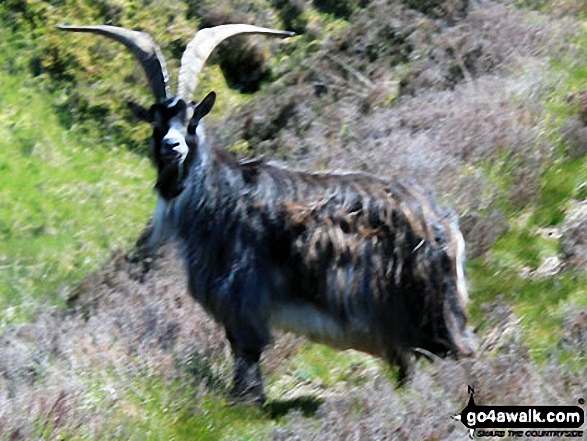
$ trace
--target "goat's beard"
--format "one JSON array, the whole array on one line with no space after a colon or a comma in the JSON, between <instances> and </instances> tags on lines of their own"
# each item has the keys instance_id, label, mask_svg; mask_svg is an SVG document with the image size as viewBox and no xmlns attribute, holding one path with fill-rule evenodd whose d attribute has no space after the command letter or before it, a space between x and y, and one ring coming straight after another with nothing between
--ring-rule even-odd
<instances>
[{"instance_id":1,"label":"goat's beard","mask_svg":"<svg viewBox=\"0 0 587 441\"><path fill-rule=\"evenodd\" d=\"M157 183L156 183L155 188L164 199L169 200L173 199L181 194L185 187L184 183L185 177L183 162L180 162L181 157L177 157L176 160L159 168Z\"/></svg>"},{"instance_id":2,"label":"goat's beard","mask_svg":"<svg viewBox=\"0 0 587 441\"><path fill-rule=\"evenodd\" d=\"M161 167L167 168L168 167L176 167L181 166L185 160L187 154L184 155L183 153L179 151L174 148L174 149L164 151L160 153L161 157L161 163L162 163Z\"/></svg>"}]
</instances>

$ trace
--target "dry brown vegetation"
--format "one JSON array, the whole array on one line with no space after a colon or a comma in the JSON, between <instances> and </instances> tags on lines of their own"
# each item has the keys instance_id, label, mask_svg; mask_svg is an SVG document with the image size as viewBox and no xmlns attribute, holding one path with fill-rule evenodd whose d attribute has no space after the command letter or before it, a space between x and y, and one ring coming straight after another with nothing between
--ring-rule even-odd
<instances>
[{"instance_id":1,"label":"dry brown vegetation","mask_svg":"<svg viewBox=\"0 0 587 441\"><path fill-rule=\"evenodd\" d=\"M453 26L420 16L396 3L373 2L356 19L364 33L345 32L343 36L324 42L318 51L301 60L302 68L293 69L255 101L238 108L210 130L218 135L218 145L238 144L243 139L253 146L255 154L286 160L296 166L323 169L360 169L382 176L397 174L411 177L444 195L474 222L467 229L477 231L489 216L495 216L496 199L504 197L520 209L537 198L539 187L538 181L542 167L552 159L553 147L542 135L546 127L544 101L558 79L547 71L547 58L562 53L567 38L577 31L577 24L567 19L554 20L534 12L513 9L501 4L474 7ZM396 47L397 35L407 35L409 69L401 74L401 88L391 80L393 69L386 54L370 63L367 50L373 39L389 26L387 17L393 17L395 29L391 40L382 42L380 46ZM510 182L505 194L487 181L487 176L476 171L484 162L509 162ZM486 237L494 233L467 235L470 248L485 250L492 244ZM384 104L395 99L393 107ZM516 71L516 76L507 75L508 71Z\"/></svg>"},{"instance_id":2,"label":"dry brown vegetation","mask_svg":"<svg viewBox=\"0 0 587 441\"><path fill-rule=\"evenodd\" d=\"M148 403L148 394L140 388L144 381L153 378L169 386L169 397L164 401L172 411L178 409L196 415L205 412L199 400L210 394L221 395L228 391L232 357L222 331L186 294L184 274L172 252L151 271L145 275L142 266L119 255L102 270L88 278L79 288L81 296L69 311L43 311L34 322L5 331L0 340L0 371L2 375L0 402L0 431L9 439L30 439L41 433L48 439L69 433L89 439L134 439L141 434L124 423L125 419L140 421L149 418L149 412L140 406ZM305 382L289 392L269 384L269 408L289 405L292 409L271 432L270 439L465 439L464 428L450 419L450 415L461 410L467 401L466 384L476 385L479 401L495 404L569 404L585 394L585 375L561 368L556 357L541 365L532 361L516 317L507 305L499 300L486 306L488 322L479 356L473 361L462 363L440 360L433 365L420 363L408 388L399 391L395 388L383 363L357 353L355 366L334 387L326 388L317 381ZM287 335L279 337L265 357L264 370L270 379L288 375L287 362L303 344L303 340ZM561 347L583 355L587 341L587 322L585 312L569 311ZM315 414L309 419L295 403L304 401L320 403ZM173 384L178 381L194 393L188 396L173 392ZM135 404L128 396L141 396L143 400Z\"/></svg>"},{"instance_id":3,"label":"dry brown vegetation","mask_svg":"<svg viewBox=\"0 0 587 441\"><path fill-rule=\"evenodd\" d=\"M262 154L308 169L362 169L384 177L397 173L422 182L459 210L471 257L488 257L497 238L512 226L503 204L515 210L529 210L540 196L542 174L559 153L553 136L543 135L553 128L545 104L561 80L548 61L574 50L565 44L579 29L580 23L571 14L583 4L569 1L540 2L566 5L565 14L552 15L514 6L515 1L319 1L273 0L281 16L265 16L262 9L247 8L244 2L186 2L187 11L207 23L259 20L263 25L278 19L301 34L279 66L259 74L276 79L244 105L207 126L215 144L232 147L238 154ZM0 439L64 438L85 439L163 439L147 422L153 413L148 403L163 404L174 417L161 421L177 425L188 415L205 418L207 397L222 405L230 381L231 355L222 331L187 294L184 271L172 249L167 247L151 272L119 253L76 288L67 308L44 307L33 322L8 327L0 335ZM475 386L480 404L575 404L579 397L587 398L587 309L579 304L567 304L560 340L544 360L536 361L513 306L502 297L485 304L479 325L482 347L478 358L467 362L443 361L418 363L414 378L406 389L396 390L385 365L372 358L355 353L351 367L327 387L315 378L302 380L291 371L291 362L307 343L291 335L279 336L263 362L268 384L269 404L265 414L254 414L265 426L249 438L309 440L467 439L464 427L449 418L466 404L468 383ZM561 230L562 257L568 267L581 271L587 267L585 204L579 202L570 207ZM586 125L579 110L560 131L569 147L563 159L585 156ZM314 8L341 18L325 30L317 25ZM231 81L250 91L258 86L237 75ZM165 391L163 399L149 395L150 380ZM286 391L278 380L285 377L296 385ZM244 438L241 433L226 431L225 439ZM225 71L240 61L226 59ZM246 48L251 53L262 50L253 45ZM254 58L261 66L265 57Z\"/></svg>"}]
</instances>

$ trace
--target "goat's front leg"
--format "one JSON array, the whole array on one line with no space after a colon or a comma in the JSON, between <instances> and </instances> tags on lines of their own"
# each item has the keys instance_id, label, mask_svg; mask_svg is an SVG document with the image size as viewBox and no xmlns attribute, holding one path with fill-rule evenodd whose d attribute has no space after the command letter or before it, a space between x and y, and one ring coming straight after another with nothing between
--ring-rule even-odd
<instances>
[{"instance_id":1,"label":"goat's front leg","mask_svg":"<svg viewBox=\"0 0 587 441\"><path fill-rule=\"evenodd\" d=\"M264 404L265 399L262 376L260 366L260 359L264 344L264 339L250 338L251 334L246 335L248 330L241 329L239 333L229 332L227 329L227 336L231 344L234 358L234 380L231 392L231 397L241 402L248 402L258 404Z\"/></svg>"},{"instance_id":2,"label":"goat's front leg","mask_svg":"<svg viewBox=\"0 0 587 441\"><path fill-rule=\"evenodd\" d=\"M170 237L170 230L167 224L168 207L164 199L160 197L158 201L156 209L151 219L141 234L135 245L134 250L125 256L129 262L142 264L142 271L141 280L143 280L145 275L154 268L156 260L161 256L160 249Z\"/></svg>"},{"instance_id":3,"label":"goat's front leg","mask_svg":"<svg viewBox=\"0 0 587 441\"><path fill-rule=\"evenodd\" d=\"M260 352L257 354L234 354L234 380L233 387L231 391L231 396L240 401L257 403L258 404L263 404L266 398L263 391L263 381L260 366Z\"/></svg>"}]
</instances>

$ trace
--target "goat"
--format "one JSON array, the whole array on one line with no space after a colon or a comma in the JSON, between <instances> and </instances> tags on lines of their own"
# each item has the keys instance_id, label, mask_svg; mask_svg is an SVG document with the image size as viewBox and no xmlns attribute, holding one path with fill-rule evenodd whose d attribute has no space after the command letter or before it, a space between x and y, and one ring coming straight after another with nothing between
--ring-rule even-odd
<instances>
[{"instance_id":1,"label":"goat","mask_svg":"<svg viewBox=\"0 0 587 441\"><path fill-rule=\"evenodd\" d=\"M147 34L111 26L59 27L68 31L97 33L121 42L133 52L144 68L157 102L149 109L138 108L137 115L153 125L152 146L158 175L155 187L159 197L149 244L153 247L169 236L178 244L186 267L190 294L224 327L233 352L235 366L232 396L261 403L265 399L259 362L262 351L270 343L272 327L294 332L341 349L353 348L380 357L399 368L399 381L404 382L411 369L413 355L470 356L476 351L476 339L467 326L466 304L468 299L464 271L464 242L455 216L442 208L416 185L395 178L385 180L363 172L312 172L296 170L265 160L238 161L225 151L207 145L200 121L211 110L216 97L212 91L197 105L190 100L205 60L221 41L235 34L252 33L286 37L292 33L245 25L224 25L198 31L182 56L176 96L169 93L164 61L158 47Z\"/></svg>"}]
</instances>

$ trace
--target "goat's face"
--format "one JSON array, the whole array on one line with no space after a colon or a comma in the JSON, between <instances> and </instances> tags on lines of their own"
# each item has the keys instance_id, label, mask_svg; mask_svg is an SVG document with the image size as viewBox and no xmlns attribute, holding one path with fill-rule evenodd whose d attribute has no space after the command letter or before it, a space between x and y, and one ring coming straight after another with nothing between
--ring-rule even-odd
<instances>
[{"instance_id":1,"label":"goat's face","mask_svg":"<svg viewBox=\"0 0 587 441\"><path fill-rule=\"evenodd\" d=\"M193 102L188 104L181 98L171 97L160 103L156 103L148 110L133 106L133 110L138 117L150 123L153 128L152 140L153 154L153 159L158 171L158 179L156 187L160 194L166 199L171 199L178 196L184 188L183 182L196 155L202 139L198 126L201 119L211 111L215 101L215 92L210 92L198 106Z\"/></svg>"},{"instance_id":2,"label":"goat's face","mask_svg":"<svg viewBox=\"0 0 587 441\"><path fill-rule=\"evenodd\" d=\"M152 138L154 159L159 171L164 167L172 166L176 167L185 165L188 158L189 148L186 141L187 129L187 124L191 117L194 107L178 97L172 97L164 102L153 105L149 111L153 132Z\"/></svg>"}]
</instances>

